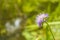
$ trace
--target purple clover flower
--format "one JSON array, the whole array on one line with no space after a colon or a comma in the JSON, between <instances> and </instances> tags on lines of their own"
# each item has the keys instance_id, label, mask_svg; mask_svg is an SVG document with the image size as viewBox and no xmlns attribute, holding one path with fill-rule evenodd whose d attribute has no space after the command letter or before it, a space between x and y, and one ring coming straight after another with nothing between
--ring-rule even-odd
<instances>
[{"instance_id":1,"label":"purple clover flower","mask_svg":"<svg viewBox=\"0 0 60 40\"><path fill-rule=\"evenodd\" d=\"M48 14L39 14L38 16L37 14L36 21L37 25L40 27L41 27L43 22L47 20L43 20L47 17L48 17Z\"/></svg>"}]
</instances>

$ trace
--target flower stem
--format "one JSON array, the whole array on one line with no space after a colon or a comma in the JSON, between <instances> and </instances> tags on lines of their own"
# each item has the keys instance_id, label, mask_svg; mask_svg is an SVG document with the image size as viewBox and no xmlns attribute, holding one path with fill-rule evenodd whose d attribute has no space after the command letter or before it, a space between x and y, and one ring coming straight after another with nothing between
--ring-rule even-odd
<instances>
[{"instance_id":1,"label":"flower stem","mask_svg":"<svg viewBox=\"0 0 60 40\"><path fill-rule=\"evenodd\" d=\"M51 29L49 24L47 22L45 23L49 26L47 26L49 29L52 35L54 40L55 40L54 36Z\"/></svg>"}]
</instances>

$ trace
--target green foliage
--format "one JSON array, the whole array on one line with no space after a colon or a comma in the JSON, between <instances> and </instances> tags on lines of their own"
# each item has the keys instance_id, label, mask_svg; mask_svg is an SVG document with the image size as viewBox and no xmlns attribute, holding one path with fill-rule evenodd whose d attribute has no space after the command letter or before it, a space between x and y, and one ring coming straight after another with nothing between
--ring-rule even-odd
<instances>
[{"instance_id":1,"label":"green foliage","mask_svg":"<svg viewBox=\"0 0 60 40\"><path fill-rule=\"evenodd\" d=\"M39 28L35 22L36 15L41 13L42 12L50 14L49 15L48 22L60 21L60 1L58 0L0 0L0 30L1 28L0 33L2 35L6 34L5 23L8 21L10 21L18 16L19 15L24 21L23 14L25 18L25 15L27 17L25 21L23 22L21 23L24 24L22 23L26 24L25 28L22 34L23 34L26 39L28 40L53 40L52 37L51 33L49 31L47 27L46 29L46 25L43 25L43 29L41 30L39 30ZM59 32L59 31L58 32L56 31L55 33L54 28L57 28L55 29L59 30L60 27L59 28L60 25L56 25L58 24L54 25L50 25L56 40L60 40L59 38L60 36L56 36L59 35L60 35ZM46 39L47 36L49 39ZM26 20L26 23L23 23L25 22ZM48 27L49 27L49 26L48 25ZM43 37L44 37L44 38L43 39ZM50 38L51 38L52 39L50 39Z\"/></svg>"}]
</instances>

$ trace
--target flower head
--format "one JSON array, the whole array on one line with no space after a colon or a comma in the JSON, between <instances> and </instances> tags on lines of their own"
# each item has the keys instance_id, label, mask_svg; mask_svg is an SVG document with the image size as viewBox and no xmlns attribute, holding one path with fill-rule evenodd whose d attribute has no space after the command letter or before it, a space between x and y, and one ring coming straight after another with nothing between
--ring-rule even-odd
<instances>
[{"instance_id":1,"label":"flower head","mask_svg":"<svg viewBox=\"0 0 60 40\"><path fill-rule=\"evenodd\" d=\"M36 20L36 24L37 22L38 26L42 26L42 23L47 20L43 20L47 17L48 17L48 14L39 14L38 16L37 14Z\"/></svg>"}]
</instances>

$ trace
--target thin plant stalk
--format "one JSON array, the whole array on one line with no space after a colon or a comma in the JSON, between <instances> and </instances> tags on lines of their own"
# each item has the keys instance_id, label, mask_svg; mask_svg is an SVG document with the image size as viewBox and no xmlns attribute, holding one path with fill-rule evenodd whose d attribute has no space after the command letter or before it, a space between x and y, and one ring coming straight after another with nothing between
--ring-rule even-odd
<instances>
[{"instance_id":1,"label":"thin plant stalk","mask_svg":"<svg viewBox=\"0 0 60 40\"><path fill-rule=\"evenodd\" d=\"M46 22L45 23L47 24L50 31L54 40L55 40L55 38L53 34L49 24Z\"/></svg>"}]
</instances>

